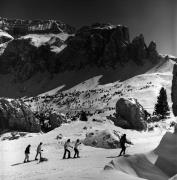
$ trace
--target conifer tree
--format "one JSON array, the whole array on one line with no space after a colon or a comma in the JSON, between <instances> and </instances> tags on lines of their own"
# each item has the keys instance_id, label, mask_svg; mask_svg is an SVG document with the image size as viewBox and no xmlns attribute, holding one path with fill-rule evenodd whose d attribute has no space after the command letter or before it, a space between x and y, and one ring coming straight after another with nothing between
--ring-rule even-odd
<instances>
[{"instance_id":1,"label":"conifer tree","mask_svg":"<svg viewBox=\"0 0 177 180\"><path fill-rule=\"evenodd\" d=\"M155 105L154 110L154 114L159 115L163 120L168 114L169 116L169 106L167 101L167 97L166 90L162 87L159 93L159 96L157 98L157 103Z\"/></svg>"}]
</instances>

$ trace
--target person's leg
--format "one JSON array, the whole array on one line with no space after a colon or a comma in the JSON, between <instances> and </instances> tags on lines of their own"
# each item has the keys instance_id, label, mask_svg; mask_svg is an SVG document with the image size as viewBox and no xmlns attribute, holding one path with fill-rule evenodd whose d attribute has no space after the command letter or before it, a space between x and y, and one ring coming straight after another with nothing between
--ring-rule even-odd
<instances>
[{"instance_id":1,"label":"person's leg","mask_svg":"<svg viewBox=\"0 0 177 180\"><path fill-rule=\"evenodd\" d=\"M80 150L76 149L77 156L79 159L80 155L79 157L79 151Z\"/></svg>"},{"instance_id":2,"label":"person's leg","mask_svg":"<svg viewBox=\"0 0 177 180\"><path fill-rule=\"evenodd\" d=\"M39 154L40 158L40 162L42 157L41 155L41 151Z\"/></svg>"},{"instance_id":3,"label":"person's leg","mask_svg":"<svg viewBox=\"0 0 177 180\"><path fill-rule=\"evenodd\" d=\"M66 157L66 154L67 150L65 149L64 148L64 152L63 159L67 158Z\"/></svg>"},{"instance_id":4,"label":"person's leg","mask_svg":"<svg viewBox=\"0 0 177 180\"><path fill-rule=\"evenodd\" d=\"M25 152L25 156L24 163L25 163L27 159L27 154Z\"/></svg>"},{"instance_id":5,"label":"person's leg","mask_svg":"<svg viewBox=\"0 0 177 180\"><path fill-rule=\"evenodd\" d=\"M77 152L76 153L76 148L74 148L74 153L75 151L74 156L74 158L76 158Z\"/></svg>"},{"instance_id":6,"label":"person's leg","mask_svg":"<svg viewBox=\"0 0 177 180\"><path fill-rule=\"evenodd\" d=\"M37 151L35 158L35 160L38 160L37 157L39 153Z\"/></svg>"},{"instance_id":7,"label":"person's leg","mask_svg":"<svg viewBox=\"0 0 177 180\"><path fill-rule=\"evenodd\" d=\"M124 154L125 156L126 147L124 147L123 155Z\"/></svg>"},{"instance_id":8,"label":"person's leg","mask_svg":"<svg viewBox=\"0 0 177 180\"><path fill-rule=\"evenodd\" d=\"M29 162L29 154L27 154L27 162Z\"/></svg>"},{"instance_id":9,"label":"person's leg","mask_svg":"<svg viewBox=\"0 0 177 180\"><path fill-rule=\"evenodd\" d=\"M121 156L123 151L123 147L120 152L119 156Z\"/></svg>"},{"instance_id":10,"label":"person's leg","mask_svg":"<svg viewBox=\"0 0 177 180\"><path fill-rule=\"evenodd\" d=\"M69 152L71 151L67 150L68 154L68 158L70 158L71 153Z\"/></svg>"}]
</instances>

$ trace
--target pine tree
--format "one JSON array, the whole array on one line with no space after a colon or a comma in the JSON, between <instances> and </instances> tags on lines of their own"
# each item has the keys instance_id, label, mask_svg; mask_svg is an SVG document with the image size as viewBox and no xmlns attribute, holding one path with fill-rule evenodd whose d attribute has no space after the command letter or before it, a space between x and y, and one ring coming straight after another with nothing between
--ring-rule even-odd
<instances>
[{"instance_id":1,"label":"pine tree","mask_svg":"<svg viewBox=\"0 0 177 180\"><path fill-rule=\"evenodd\" d=\"M162 87L160 91L159 96L157 98L157 103L155 105L154 110L154 114L161 116L162 119L166 117L168 114L169 116L169 106L167 101L167 97L166 90Z\"/></svg>"}]
</instances>

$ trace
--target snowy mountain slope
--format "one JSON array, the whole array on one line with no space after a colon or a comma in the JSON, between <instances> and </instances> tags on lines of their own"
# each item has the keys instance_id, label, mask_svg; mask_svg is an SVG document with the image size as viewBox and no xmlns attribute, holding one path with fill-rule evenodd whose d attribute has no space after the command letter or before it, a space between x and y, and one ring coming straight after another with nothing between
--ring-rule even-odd
<instances>
[{"instance_id":1,"label":"snowy mountain slope","mask_svg":"<svg viewBox=\"0 0 177 180\"><path fill-rule=\"evenodd\" d=\"M36 135L31 135L32 137L21 138L17 140L9 141L8 140L0 142L1 147L0 152L0 159L3 165L0 171L1 178L9 180L13 178L14 179L56 179L60 178L64 180L75 179L80 179L87 178L97 180L101 178L109 180L110 179L117 179L118 176L120 180L127 179L140 179L137 177L135 177L130 174L129 175L124 172L107 171L103 171L104 166L111 160L115 158L115 162L117 160L116 156L117 156L120 150L118 149L109 149L95 148L87 146L81 145L80 150L81 159L76 159L62 160L63 150L63 143L67 138L71 138L72 142L78 138L82 140L85 136L85 133L93 128L98 130L105 129L113 129L122 133L126 132L128 136L134 144L134 146L132 146L127 149L127 153L131 155L137 153L146 153L152 150L157 146L161 139L165 131L161 132L158 128L153 132L145 132L141 133L136 131L126 130L116 127L108 122L103 123L99 124L94 122L89 121L89 123L85 122L73 122L70 124L64 124L60 127L46 134ZM36 148L39 142L44 142L43 149L43 157L47 157L49 161L38 164L38 162L36 161L25 164L22 163L24 158L24 150L27 145L32 144L30 157L31 161L35 156ZM56 137L60 134L64 135L62 140L57 140ZM86 125L87 130L83 129ZM147 154L150 159L151 156ZM124 167L128 169L128 166ZM73 150L72 153L73 156Z\"/></svg>"},{"instance_id":2,"label":"snowy mountain slope","mask_svg":"<svg viewBox=\"0 0 177 180\"><path fill-rule=\"evenodd\" d=\"M128 66L122 71L126 70L128 73L124 77L118 75L123 73L117 70L112 72L117 79L120 77L121 81L114 81L111 78L110 70L106 76L101 74L85 81L67 90L63 91L61 88L52 90L48 93L47 92L43 94L29 100L25 98L25 102L28 103L35 109L38 103L46 103L50 106L57 111L66 113L75 114L75 115L83 109L89 112L93 115L93 119L99 111L99 116L104 119L108 114L113 114L117 100L121 97L129 97L136 98L148 112L152 113L159 93L160 88L163 87L167 90L168 101L171 109L171 87L173 66L175 62L171 60L166 60L162 59L162 61L154 67L150 68L144 73L141 74L143 71L141 66L140 70L137 66L137 71L133 72L138 74L130 78L126 78L131 74L131 70L126 69Z\"/></svg>"}]
</instances>

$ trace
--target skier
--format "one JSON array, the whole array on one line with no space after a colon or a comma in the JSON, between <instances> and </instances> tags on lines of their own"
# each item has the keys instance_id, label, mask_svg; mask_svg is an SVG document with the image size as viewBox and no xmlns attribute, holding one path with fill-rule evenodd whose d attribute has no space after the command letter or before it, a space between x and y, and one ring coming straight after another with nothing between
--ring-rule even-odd
<instances>
[{"instance_id":1,"label":"skier","mask_svg":"<svg viewBox=\"0 0 177 180\"><path fill-rule=\"evenodd\" d=\"M75 143L74 148L75 153L73 158L76 158L76 155L78 159L80 156L79 157L79 152L78 147L81 143L78 138Z\"/></svg>"},{"instance_id":2,"label":"skier","mask_svg":"<svg viewBox=\"0 0 177 180\"><path fill-rule=\"evenodd\" d=\"M120 153L119 156L123 155L122 154L122 152L124 156L125 154L126 148L125 143L130 144L134 144L130 142L126 139L126 134L123 134L121 138L120 139L120 144L121 148L122 148Z\"/></svg>"},{"instance_id":3,"label":"skier","mask_svg":"<svg viewBox=\"0 0 177 180\"><path fill-rule=\"evenodd\" d=\"M35 159L35 160L39 160L37 158L38 154L40 157L39 161L41 161L41 151L43 151L41 148L41 147L43 143L41 141L37 148Z\"/></svg>"},{"instance_id":4,"label":"skier","mask_svg":"<svg viewBox=\"0 0 177 180\"><path fill-rule=\"evenodd\" d=\"M66 153L68 153L68 160L71 156L71 152L70 154L69 146L71 148L73 148L70 144L70 139L69 139L65 142L64 147L64 152L63 159L67 158L66 157Z\"/></svg>"},{"instance_id":5,"label":"skier","mask_svg":"<svg viewBox=\"0 0 177 180\"><path fill-rule=\"evenodd\" d=\"M29 158L30 150L31 145L30 144L26 147L25 152L25 156L24 163L29 162Z\"/></svg>"}]
</instances>

